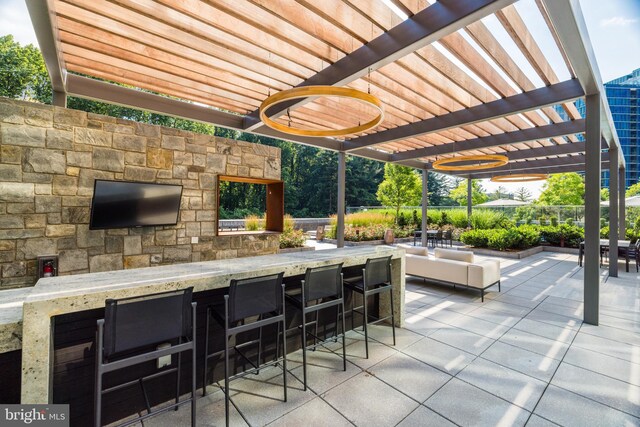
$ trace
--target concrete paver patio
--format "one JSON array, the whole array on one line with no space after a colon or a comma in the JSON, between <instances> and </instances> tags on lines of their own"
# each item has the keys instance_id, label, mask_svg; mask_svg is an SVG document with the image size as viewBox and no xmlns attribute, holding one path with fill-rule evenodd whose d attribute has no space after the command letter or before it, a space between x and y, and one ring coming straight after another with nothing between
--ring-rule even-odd
<instances>
[{"instance_id":1,"label":"concrete paver patio","mask_svg":"<svg viewBox=\"0 0 640 427\"><path fill-rule=\"evenodd\" d=\"M370 358L365 360L363 335L355 330L348 333L347 371L343 373L340 358L322 349L309 353L309 391L303 392L300 352L289 356L289 398L287 404L282 402L281 374L278 368L262 370L259 375L232 382L234 398L246 419L253 425L292 426L334 425L381 426L524 426L640 426L640 275L635 272L625 273L622 263L620 278L609 278L602 268L600 327L582 324L582 271L575 255L544 252L522 260L502 260L502 292L491 289L483 304L475 291L423 283L422 279L407 277L406 303L407 327L398 331L397 346L391 346L391 335L388 326L372 326ZM199 426L225 425L223 394L210 385L211 394L198 401ZM183 407L179 411L149 420L146 425L175 426L189 423L188 408ZM232 406L231 425L247 425Z\"/></svg>"}]
</instances>

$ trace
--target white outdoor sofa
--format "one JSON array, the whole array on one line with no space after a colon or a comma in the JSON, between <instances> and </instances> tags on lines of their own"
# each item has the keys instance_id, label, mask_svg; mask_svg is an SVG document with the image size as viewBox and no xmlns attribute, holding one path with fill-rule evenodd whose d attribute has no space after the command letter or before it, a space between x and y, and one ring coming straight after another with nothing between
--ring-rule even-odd
<instances>
[{"instance_id":1,"label":"white outdoor sofa","mask_svg":"<svg viewBox=\"0 0 640 427\"><path fill-rule=\"evenodd\" d=\"M428 248L419 247L403 244L397 244L399 248L406 249L406 274L419 277L431 282L450 284L454 286L460 285L480 290L483 302L485 290L492 286L497 285L500 292L500 264L498 260L478 258L471 252L436 248L433 255L428 254Z\"/></svg>"}]
</instances>

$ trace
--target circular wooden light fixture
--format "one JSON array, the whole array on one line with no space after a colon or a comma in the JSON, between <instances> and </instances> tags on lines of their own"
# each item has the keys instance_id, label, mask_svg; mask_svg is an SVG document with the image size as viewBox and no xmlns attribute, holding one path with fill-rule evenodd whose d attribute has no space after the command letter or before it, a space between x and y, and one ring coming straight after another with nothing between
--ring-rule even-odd
<instances>
[{"instance_id":1,"label":"circular wooden light fixture","mask_svg":"<svg viewBox=\"0 0 640 427\"><path fill-rule=\"evenodd\" d=\"M506 165L508 162L508 157L501 155L472 155L468 156L463 156L436 160L432 165L434 170L457 171L481 170L493 168ZM467 162L475 162L475 163L463 165L457 163L465 163Z\"/></svg>"},{"instance_id":2,"label":"circular wooden light fixture","mask_svg":"<svg viewBox=\"0 0 640 427\"><path fill-rule=\"evenodd\" d=\"M501 175L493 177L489 180L493 182L508 183L516 183L537 181L546 180L549 176L546 174L527 173L523 174L519 174Z\"/></svg>"},{"instance_id":3,"label":"circular wooden light fixture","mask_svg":"<svg viewBox=\"0 0 640 427\"><path fill-rule=\"evenodd\" d=\"M323 86L305 86L282 91L270 96L262 102L259 109L261 121L270 128L289 134L313 137L337 137L360 133L375 127L383 121L384 117L384 109L381 101L376 97L370 94L355 89L343 87ZM378 115L371 120L361 125L340 129L319 130L311 129L299 129L279 123L269 118L266 113L269 108L273 106L289 100L311 97L320 97L318 96L350 98L374 107L378 111Z\"/></svg>"}]
</instances>

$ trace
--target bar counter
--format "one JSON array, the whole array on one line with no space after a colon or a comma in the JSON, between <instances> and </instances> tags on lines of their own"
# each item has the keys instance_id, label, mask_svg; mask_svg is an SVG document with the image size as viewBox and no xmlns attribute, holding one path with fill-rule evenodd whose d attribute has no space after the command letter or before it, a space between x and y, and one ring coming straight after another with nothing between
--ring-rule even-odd
<instances>
[{"instance_id":1,"label":"bar counter","mask_svg":"<svg viewBox=\"0 0 640 427\"><path fill-rule=\"evenodd\" d=\"M193 286L195 293L227 287L231 279L240 279L284 271L285 277L304 274L306 268L343 262L344 267L364 265L368 258L392 255L392 278L397 326L404 326L404 299L405 275L404 250L388 246L365 246L349 248L281 254L144 268L40 279L27 295L23 305L22 320L22 364L21 403L52 403L52 379L53 317L104 307L105 299L137 296ZM389 298L380 298L380 314L389 312Z\"/></svg>"}]
</instances>

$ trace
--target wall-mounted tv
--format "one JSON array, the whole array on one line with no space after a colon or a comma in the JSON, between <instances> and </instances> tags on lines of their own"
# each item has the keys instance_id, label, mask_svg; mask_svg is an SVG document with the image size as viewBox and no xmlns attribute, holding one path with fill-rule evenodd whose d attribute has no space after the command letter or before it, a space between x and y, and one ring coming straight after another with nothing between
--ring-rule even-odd
<instances>
[{"instance_id":1,"label":"wall-mounted tv","mask_svg":"<svg viewBox=\"0 0 640 427\"><path fill-rule=\"evenodd\" d=\"M155 184L135 182L95 180L91 209L89 229L105 229L150 226L173 225L177 223L182 191L182 186L178 185Z\"/></svg>"}]
</instances>

